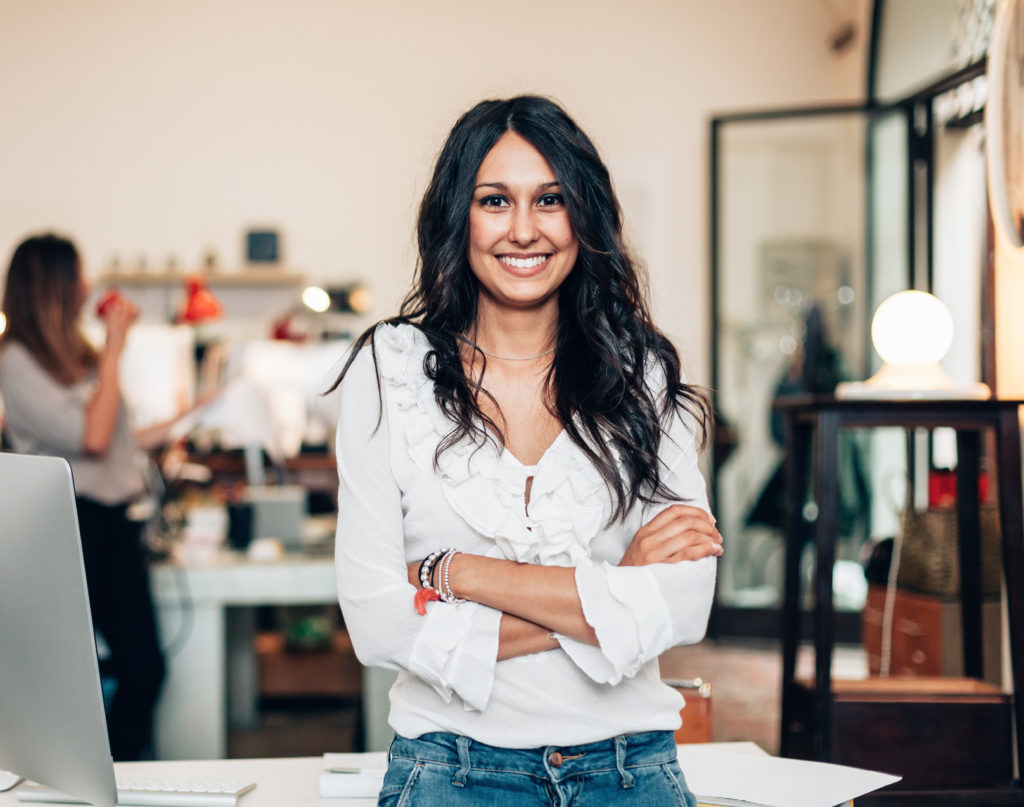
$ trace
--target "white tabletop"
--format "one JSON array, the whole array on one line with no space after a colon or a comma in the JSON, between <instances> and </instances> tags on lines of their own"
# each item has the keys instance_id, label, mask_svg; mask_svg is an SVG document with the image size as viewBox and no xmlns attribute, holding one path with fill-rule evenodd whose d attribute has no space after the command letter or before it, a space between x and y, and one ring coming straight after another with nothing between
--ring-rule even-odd
<instances>
[{"instance_id":1,"label":"white tabletop","mask_svg":"<svg viewBox=\"0 0 1024 807\"><path fill-rule=\"evenodd\" d=\"M771 757L752 742L690 744L678 746L681 766L694 793L716 794L744 802L791 807L833 807L895 781L898 777L836 765ZM298 757L292 758L116 763L117 776L124 778L240 780L255 782L256 788L240 797L238 807L374 807L377 798L322 799L319 795L319 776L324 766L324 757ZM0 792L0 807L19 804L14 791Z\"/></svg>"},{"instance_id":2,"label":"white tabletop","mask_svg":"<svg viewBox=\"0 0 1024 807\"><path fill-rule=\"evenodd\" d=\"M117 776L127 778L187 779L224 779L254 781L257 787L239 798L239 807L339 807L341 799L321 799L318 794L319 778L323 765L322 757L298 757L292 758L115 763ZM344 807L374 807L377 799L343 799ZM19 804L14 791L0 793L0 807Z\"/></svg>"},{"instance_id":3,"label":"white tabletop","mask_svg":"<svg viewBox=\"0 0 1024 807\"><path fill-rule=\"evenodd\" d=\"M157 605L176 604L183 598L182 575L186 581L188 597L196 604L214 603L225 605L262 605L276 603L293 605L329 603L338 601L333 557L288 553L273 562L254 561L243 553L222 550L188 562L166 561L152 565L150 571L151 586Z\"/></svg>"}]
</instances>

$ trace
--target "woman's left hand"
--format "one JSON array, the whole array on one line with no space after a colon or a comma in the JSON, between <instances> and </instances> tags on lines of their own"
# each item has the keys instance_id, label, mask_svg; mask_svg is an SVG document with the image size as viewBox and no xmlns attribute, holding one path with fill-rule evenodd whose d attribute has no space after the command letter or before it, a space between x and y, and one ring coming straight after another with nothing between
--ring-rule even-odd
<instances>
[{"instance_id":1,"label":"woman's left hand","mask_svg":"<svg viewBox=\"0 0 1024 807\"><path fill-rule=\"evenodd\" d=\"M666 508L638 530L618 566L642 566L657 563L675 563L687 560L697 560L705 557L723 555L722 537L716 528L714 518L701 508L678 504Z\"/></svg>"}]
</instances>

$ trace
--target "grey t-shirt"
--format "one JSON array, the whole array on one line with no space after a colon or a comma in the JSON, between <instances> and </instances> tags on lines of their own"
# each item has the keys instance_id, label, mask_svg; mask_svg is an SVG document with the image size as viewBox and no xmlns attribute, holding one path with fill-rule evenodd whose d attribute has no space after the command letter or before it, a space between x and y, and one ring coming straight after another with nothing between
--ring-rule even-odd
<instances>
[{"instance_id":1,"label":"grey t-shirt","mask_svg":"<svg viewBox=\"0 0 1024 807\"><path fill-rule=\"evenodd\" d=\"M86 454L83 449L87 406L93 395L95 379L87 379L72 385L63 385L41 366L21 343L12 340L0 352L0 393L3 397L8 435L14 450L19 453L66 457L71 466L77 495L110 505L125 504L145 490L145 480L128 410L122 396L116 426L108 451L100 456Z\"/></svg>"}]
</instances>

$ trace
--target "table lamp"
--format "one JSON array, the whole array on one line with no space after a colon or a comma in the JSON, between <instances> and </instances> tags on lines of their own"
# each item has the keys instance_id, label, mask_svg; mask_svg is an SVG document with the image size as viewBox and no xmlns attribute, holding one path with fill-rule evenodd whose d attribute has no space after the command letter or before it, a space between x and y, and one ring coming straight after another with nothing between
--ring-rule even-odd
<instances>
[{"instance_id":1,"label":"table lamp","mask_svg":"<svg viewBox=\"0 0 1024 807\"><path fill-rule=\"evenodd\" d=\"M874 315L871 328L872 341L876 351L883 361L882 367L870 378L863 382L843 382L836 386L836 398L853 399L934 399L938 398L985 399L992 395L986 384L956 385L939 364L952 344L954 329L953 319L947 307L936 297L926 292L910 290L894 294L881 303Z\"/></svg>"}]
</instances>

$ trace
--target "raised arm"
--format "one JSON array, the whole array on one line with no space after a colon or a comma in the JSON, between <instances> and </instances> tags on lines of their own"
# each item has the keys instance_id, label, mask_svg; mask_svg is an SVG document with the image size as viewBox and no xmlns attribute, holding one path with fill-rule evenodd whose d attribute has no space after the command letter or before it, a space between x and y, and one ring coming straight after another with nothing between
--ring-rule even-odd
<instances>
[{"instance_id":1,"label":"raised arm","mask_svg":"<svg viewBox=\"0 0 1024 807\"><path fill-rule=\"evenodd\" d=\"M96 386L95 391L85 410L85 424L82 447L85 453L99 455L106 453L116 428L120 410L121 396L119 376L119 362L124 349L128 330L138 317L138 308L125 298L118 298L112 302L105 316L107 334L104 346L100 352L96 372Z\"/></svg>"}]
</instances>

